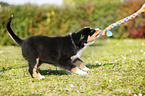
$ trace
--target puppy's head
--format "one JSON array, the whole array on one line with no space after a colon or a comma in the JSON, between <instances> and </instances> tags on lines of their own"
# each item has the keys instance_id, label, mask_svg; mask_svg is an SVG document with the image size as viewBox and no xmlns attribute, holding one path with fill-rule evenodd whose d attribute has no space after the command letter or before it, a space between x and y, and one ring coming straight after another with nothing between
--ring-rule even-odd
<instances>
[{"instance_id":1,"label":"puppy's head","mask_svg":"<svg viewBox=\"0 0 145 96\"><path fill-rule=\"evenodd\" d=\"M81 33L80 42L81 40L83 44L84 43L88 44L94 41L97 37L97 36L101 30L99 28L95 29L93 29L90 27L87 27L83 28L81 31L80 29Z\"/></svg>"}]
</instances>

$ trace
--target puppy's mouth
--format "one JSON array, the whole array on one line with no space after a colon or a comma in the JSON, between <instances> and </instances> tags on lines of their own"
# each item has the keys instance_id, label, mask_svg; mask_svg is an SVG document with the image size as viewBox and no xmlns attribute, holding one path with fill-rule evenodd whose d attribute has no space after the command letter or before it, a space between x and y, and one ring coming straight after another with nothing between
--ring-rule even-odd
<instances>
[{"instance_id":1,"label":"puppy's mouth","mask_svg":"<svg viewBox=\"0 0 145 96\"><path fill-rule=\"evenodd\" d=\"M91 45L96 41L91 41L93 42L84 43L85 46Z\"/></svg>"},{"instance_id":2,"label":"puppy's mouth","mask_svg":"<svg viewBox=\"0 0 145 96\"><path fill-rule=\"evenodd\" d=\"M90 43L94 41L97 37L97 36L101 31L98 27L97 29L96 27L95 32L93 35L89 36L88 37L87 42Z\"/></svg>"}]
</instances>

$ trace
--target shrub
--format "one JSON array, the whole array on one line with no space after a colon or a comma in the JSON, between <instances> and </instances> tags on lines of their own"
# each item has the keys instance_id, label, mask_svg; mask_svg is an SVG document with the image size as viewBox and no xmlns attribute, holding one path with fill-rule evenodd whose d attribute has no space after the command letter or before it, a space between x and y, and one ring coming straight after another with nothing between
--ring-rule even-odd
<instances>
[{"instance_id":1,"label":"shrub","mask_svg":"<svg viewBox=\"0 0 145 96\"><path fill-rule=\"evenodd\" d=\"M2 38L0 38L0 44L5 45L10 44L14 44L12 40L9 37L6 31L6 27L5 24L8 18L13 14L14 16L12 24L12 28L17 35L21 38L25 38L32 35L44 35L51 36L64 35L68 33L69 32L75 32L86 26L90 26L94 28L98 27L103 28L113 22L113 16L115 16L115 11L117 7L116 3L103 3L99 2L91 1L86 0L85 2L76 1L75 5L73 6L69 6L66 4L62 5L64 6L47 5L39 6L28 4L16 6L12 5L0 8L0 19L1 17L0 26L0 36L1 34ZM113 6L115 7L110 7Z\"/></svg>"},{"instance_id":2,"label":"shrub","mask_svg":"<svg viewBox=\"0 0 145 96\"><path fill-rule=\"evenodd\" d=\"M131 20L120 26L119 25L118 32L116 32L116 36L114 37L119 38L144 38L145 36L145 20L144 18L145 14L142 14L142 15L136 18ZM144 0L130 0L127 2L122 4L120 9L117 10L117 17L116 19L118 20L123 18L121 17L125 17L130 15L137 11L144 3Z\"/></svg>"},{"instance_id":3,"label":"shrub","mask_svg":"<svg viewBox=\"0 0 145 96\"><path fill-rule=\"evenodd\" d=\"M65 35L69 32L76 32L84 27L89 26L93 28L97 27L103 29L115 22L135 12L140 6L142 2L135 2L131 1L124 3L120 3L120 1L118 0L112 0L110 3L110 0L100 0L102 1L95 0L97 1L91 0L69 0L71 1L65 0L68 1L61 6L51 5L46 5L38 6L30 4L20 5L15 6L13 5L2 6L2 8L0 8L0 36L1 34L0 43L2 45L15 44L10 38L7 33L5 24L8 18L13 14L14 16L12 23L12 28L17 35L22 39L32 35L43 35L52 36ZM111 30L114 34L114 38L117 38L132 37L131 34L132 30L129 29L142 30L141 27L145 26L143 23L144 23L143 15L134 20L135 22L133 25L132 21L126 23L120 26L113 29ZM141 26L140 29L139 28L138 26ZM132 25L130 28L131 23ZM69 3L71 2L72 4Z\"/></svg>"}]
</instances>

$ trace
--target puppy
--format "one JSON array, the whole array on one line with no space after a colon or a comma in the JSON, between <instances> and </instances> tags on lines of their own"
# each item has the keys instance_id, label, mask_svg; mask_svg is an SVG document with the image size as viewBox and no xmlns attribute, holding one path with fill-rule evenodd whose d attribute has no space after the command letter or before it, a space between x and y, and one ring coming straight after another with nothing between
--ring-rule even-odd
<instances>
[{"instance_id":1,"label":"puppy","mask_svg":"<svg viewBox=\"0 0 145 96\"><path fill-rule=\"evenodd\" d=\"M88 45L93 43L96 38L96 36L100 31L101 30L96 30L89 27L84 28L81 30L75 33L70 34L65 36L54 37L50 37L39 35L28 37L27 39L23 40L19 38L19 37L15 35L10 26L11 20L12 22L12 17L10 17L7 22L6 25L7 31L9 35L17 44L21 46L22 50L22 55L25 57L28 62L29 68L28 70L31 76L37 79L39 79L46 78L38 72L38 67L43 63L47 63L55 65L65 69L71 72L76 73L82 75L87 74L86 72L82 71L83 70L89 70L84 64L81 59L79 59L80 54ZM81 68L82 70L80 70Z\"/></svg>"}]
</instances>

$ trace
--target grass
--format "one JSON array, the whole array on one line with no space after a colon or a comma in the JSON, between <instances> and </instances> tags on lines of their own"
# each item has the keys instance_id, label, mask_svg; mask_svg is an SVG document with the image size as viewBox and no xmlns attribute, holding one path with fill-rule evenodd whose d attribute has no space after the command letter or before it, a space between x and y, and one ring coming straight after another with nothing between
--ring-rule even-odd
<instances>
[{"instance_id":1,"label":"grass","mask_svg":"<svg viewBox=\"0 0 145 96\"><path fill-rule=\"evenodd\" d=\"M27 70L28 69L27 65L27 61L22 57L20 47L16 46L0 46L0 95L33 95L33 96L37 95L60 96L86 96L90 96L101 95L106 96L106 95L110 96L115 95L131 95L129 96L136 95L145 95L145 40L141 39L142 40L133 40L129 39L123 40L115 40L109 39L105 40L98 40L91 46L86 49L82 55L81 59L87 64L85 65L91 69L86 76L82 76L75 74L67 73L59 68L47 64L43 64L40 68L39 67L41 74L45 75L46 79L40 80L32 79Z\"/></svg>"}]
</instances>

